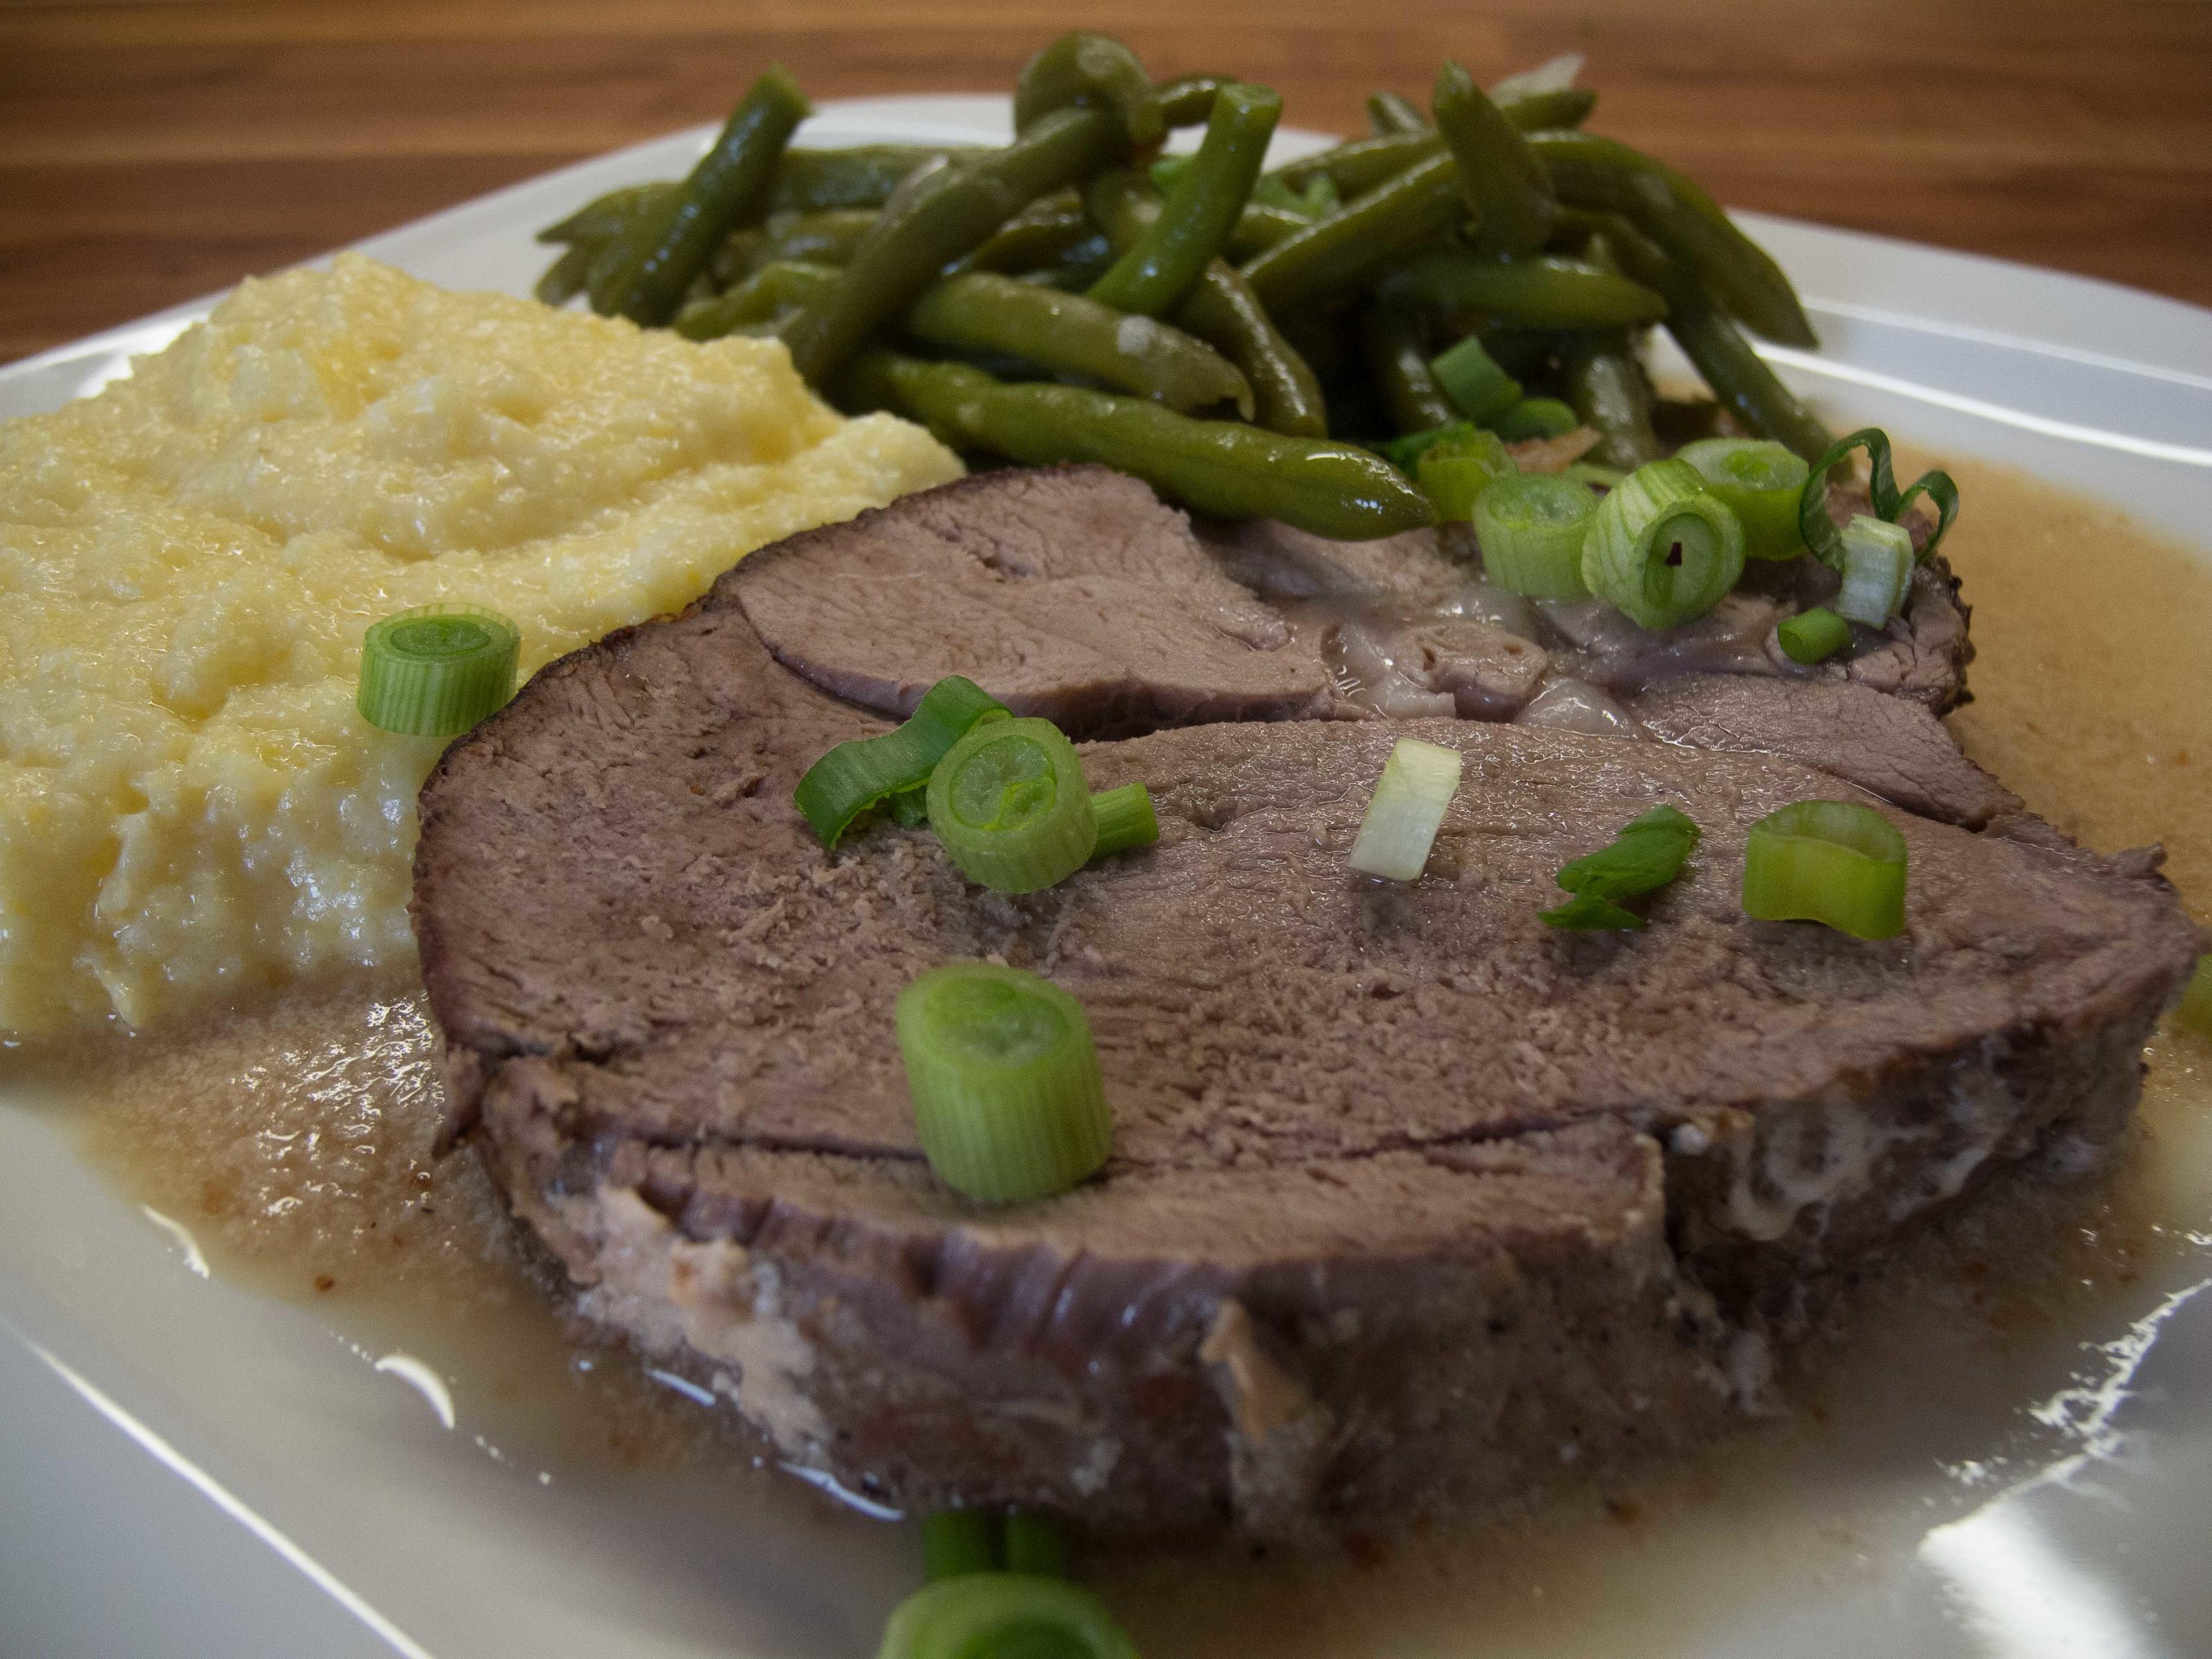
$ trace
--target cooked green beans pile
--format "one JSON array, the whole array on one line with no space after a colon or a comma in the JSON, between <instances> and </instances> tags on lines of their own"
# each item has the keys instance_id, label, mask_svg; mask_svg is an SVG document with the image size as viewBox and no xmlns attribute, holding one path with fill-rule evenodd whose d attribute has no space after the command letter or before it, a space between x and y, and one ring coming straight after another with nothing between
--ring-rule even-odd
<instances>
[{"instance_id":1,"label":"cooked green beans pile","mask_svg":"<svg viewBox=\"0 0 2212 1659\"><path fill-rule=\"evenodd\" d=\"M1077 32L1041 51L1016 88L1014 142L1000 148L788 149L808 103L780 67L763 75L686 179L611 191L539 234L562 249L537 292L703 341L733 333L781 339L808 384L843 408L896 410L964 450L1031 462L1103 460L1206 512L1273 517L1337 537L1376 537L1437 521L1437 504L1383 453L1392 440L1471 418L1505 437L1572 446L1557 428L1571 408L1592 462L1625 471L1656 459L1683 437L1746 431L1815 459L1831 437L1765 365L1744 332L1798 346L1815 341L1788 280L1694 183L1660 161L1580 128L1596 101L1564 61L1482 90L1459 64L1444 65L1426 106L1389 89L1369 100L1373 133L1268 172L1261 161L1281 110L1275 93L1219 75L1156 82L1120 41ZM1663 325L1705 379L1713 399L1686 406L1656 401L1638 348L1650 327ZM1195 153L1162 155L1173 131L1202 128Z\"/></svg>"}]
</instances>

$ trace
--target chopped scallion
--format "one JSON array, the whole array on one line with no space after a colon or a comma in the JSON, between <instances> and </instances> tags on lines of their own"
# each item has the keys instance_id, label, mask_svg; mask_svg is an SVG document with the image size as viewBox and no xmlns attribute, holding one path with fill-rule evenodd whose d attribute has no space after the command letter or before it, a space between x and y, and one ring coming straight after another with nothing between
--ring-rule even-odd
<instances>
[{"instance_id":1,"label":"chopped scallion","mask_svg":"<svg viewBox=\"0 0 2212 1659\"><path fill-rule=\"evenodd\" d=\"M997 891L1019 894L1050 887L1084 866L1096 848L1096 811L1073 744L1049 721L1034 718L991 721L972 731L948 750L930 775L927 793L928 822L955 862L969 878Z\"/></svg>"},{"instance_id":2,"label":"chopped scallion","mask_svg":"<svg viewBox=\"0 0 2212 1659\"><path fill-rule=\"evenodd\" d=\"M1652 891L1674 880L1702 836L1698 825L1678 810L1664 805L1643 813L1622 829L1609 845L1565 866L1556 878L1559 885L1574 896L1566 904L1538 914L1547 926L1570 930L1637 930L1646 927L1644 917L1622 907L1619 901Z\"/></svg>"},{"instance_id":3,"label":"chopped scallion","mask_svg":"<svg viewBox=\"0 0 2212 1659\"><path fill-rule=\"evenodd\" d=\"M1491 484L1517 471L1502 439L1494 433L1470 426L1463 431L1447 428L1447 434L1421 451L1415 469L1416 480L1445 520L1469 521L1477 501Z\"/></svg>"},{"instance_id":4,"label":"chopped scallion","mask_svg":"<svg viewBox=\"0 0 2212 1659\"><path fill-rule=\"evenodd\" d=\"M508 702L514 690L520 636L512 623L495 611L468 605L441 604L406 611L374 623L365 634L356 705L364 719L381 729L410 735L452 738L470 730Z\"/></svg>"},{"instance_id":5,"label":"chopped scallion","mask_svg":"<svg viewBox=\"0 0 2212 1659\"><path fill-rule=\"evenodd\" d=\"M1351 867L1362 872L1401 882L1415 880L1422 873L1462 774L1463 757L1457 750L1411 738L1399 738L1389 757L1350 854Z\"/></svg>"},{"instance_id":6,"label":"chopped scallion","mask_svg":"<svg viewBox=\"0 0 2212 1659\"><path fill-rule=\"evenodd\" d=\"M1119 853L1157 842L1159 834L1158 820L1147 787L1139 782L1092 794L1092 803L1097 826L1097 839L1090 861L1094 863Z\"/></svg>"},{"instance_id":7,"label":"chopped scallion","mask_svg":"<svg viewBox=\"0 0 2212 1659\"><path fill-rule=\"evenodd\" d=\"M1932 469L1900 493L1894 483L1890 441L1882 430L1869 427L1840 439L1811 467L1799 497L1798 513L1801 536L1814 555L1836 569L1843 569L1843 538L1827 508L1829 475L1856 449L1866 449L1869 462L1869 495L1877 519L1896 523L1914 501L1923 495L1937 505L1938 525L1919 556L1932 555L1957 516L1960 500L1954 483L1946 472Z\"/></svg>"},{"instance_id":8,"label":"chopped scallion","mask_svg":"<svg viewBox=\"0 0 2212 1659\"><path fill-rule=\"evenodd\" d=\"M1461 421L1398 437L1374 446L1376 451L1401 471L1414 473L1420 458L1430 449L1442 444L1471 440L1478 429L1473 422Z\"/></svg>"},{"instance_id":9,"label":"chopped scallion","mask_svg":"<svg viewBox=\"0 0 2212 1659\"><path fill-rule=\"evenodd\" d=\"M1482 424L1489 422L1522 401L1522 385L1495 362L1479 338L1469 335L1432 360L1430 368L1447 397L1471 420Z\"/></svg>"},{"instance_id":10,"label":"chopped scallion","mask_svg":"<svg viewBox=\"0 0 2212 1659\"><path fill-rule=\"evenodd\" d=\"M1915 561L1910 534L1904 526L1863 514L1855 516L1841 532L1843 584L1832 606L1840 617L1871 628L1883 628L1897 612L1907 595Z\"/></svg>"},{"instance_id":11,"label":"chopped scallion","mask_svg":"<svg viewBox=\"0 0 2212 1659\"><path fill-rule=\"evenodd\" d=\"M1473 519L1487 576L1514 592L1535 599L1565 600L1585 597L1589 592L1582 576L1582 554L1589 526L1598 509L1598 498L1587 484L1555 474L1515 474L1498 480L1477 498Z\"/></svg>"},{"instance_id":12,"label":"chopped scallion","mask_svg":"<svg viewBox=\"0 0 2212 1659\"><path fill-rule=\"evenodd\" d=\"M833 848L860 813L887 801L895 818L902 823L918 823L926 814L915 811L917 797L945 754L978 724L1007 718L1008 711L969 679L951 675L938 681L922 697L913 716L890 733L837 744L807 770L794 790L794 802L825 847Z\"/></svg>"},{"instance_id":13,"label":"chopped scallion","mask_svg":"<svg viewBox=\"0 0 2212 1659\"><path fill-rule=\"evenodd\" d=\"M1805 460L1780 443L1771 441L1716 437L1686 444L1676 454L1705 477L1711 489L1736 513L1744 527L1746 556L1749 558L1787 559L1806 550L1798 520L1802 494L1809 470Z\"/></svg>"},{"instance_id":14,"label":"chopped scallion","mask_svg":"<svg viewBox=\"0 0 2212 1659\"><path fill-rule=\"evenodd\" d=\"M1810 799L1781 808L1753 825L1747 841L1742 890L1743 911L1755 921L1814 921L1864 940L1887 939L1904 931L1908 862L1907 843L1894 825L1877 810L1855 803Z\"/></svg>"},{"instance_id":15,"label":"chopped scallion","mask_svg":"<svg viewBox=\"0 0 2212 1659\"><path fill-rule=\"evenodd\" d=\"M1628 475L1625 471L1587 461L1574 463L1565 468L1559 475L1601 489L1610 489L1618 486Z\"/></svg>"},{"instance_id":16,"label":"chopped scallion","mask_svg":"<svg viewBox=\"0 0 2212 1659\"><path fill-rule=\"evenodd\" d=\"M1743 531L1740 520L1689 463L1669 458L1640 466L1606 495L1590 524L1583 555L1583 576L1589 589L1647 630L1676 628L1707 613L1733 588L1743 568Z\"/></svg>"},{"instance_id":17,"label":"chopped scallion","mask_svg":"<svg viewBox=\"0 0 2212 1659\"><path fill-rule=\"evenodd\" d=\"M997 1518L988 1511L974 1509L955 1509L928 1514L921 1522L927 1578L933 1583L971 1573L993 1571L999 1568Z\"/></svg>"},{"instance_id":18,"label":"chopped scallion","mask_svg":"<svg viewBox=\"0 0 2212 1659\"><path fill-rule=\"evenodd\" d=\"M2202 1036L2212 1041L2212 955L2208 955L2198 961L2175 1016L2178 1023L2194 1030Z\"/></svg>"},{"instance_id":19,"label":"chopped scallion","mask_svg":"<svg viewBox=\"0 0 2212 1659\"><path fill-rule=\"evenodd\" d=\"M1004 1525L1004 1566L1008 1572L1051 1577L1065 1577L1066 1565L1066 1542L1060 1529L1046 1518L1026 1511L1017 1510L1006 1516Z\"/></svg>"},{"instance_id":20,"label":"chopped scallion","mask_svg":"<svg viewBox=\"0 0 2212 1659\"><path fill-rule=\"evenodd\" d=\"M1777 629L1779 642L1785 654L1801 665L1809 665L1821 662L1850 645L1852 637L1850 623L1834 611L1823 607L1814 607L1783 621Z\"/></svg>"},{"instance_id":21,"label":"chopped scallion","mask_svg":"<svg viewBox=\"0 0 2212 1659\"><path fill-rule=\"evenodd\" d=\"M934 1172L946 1185L981 1203L1030 1202L1063 1191L1101 1167L1110 1150L1111 1124L1088 1021L1076 999L1039 975L987 963L955 963L927 972L908 986L896 1000L896 1024L921 1146Z\"/></svg>"},{"instance_id":22,"label":"chopped scallion","mask_svg":"<svg viewBox=\"0 0 2212 1659\"><path fill-rule=\"evenodd\" d=\"M1509 442L1558 436L1574 429L1580 421L1571 406L1559 399L1546 397L1523 398L1488 422L1491 428Z\"/></svg>"},{"instance_id":23,"label":"chopped scallion","mask_svg":"<svg viewBox=\"0 0 2212 1659\"><path fill-rule=\"evenodd\" d=\"M1012 1573L974 1574L928 1585L901 1602L889 1621L876 1659L1138 1659L1137 1650L1097 1597L1063 1579Z\"/></svg>"}]
</instances>

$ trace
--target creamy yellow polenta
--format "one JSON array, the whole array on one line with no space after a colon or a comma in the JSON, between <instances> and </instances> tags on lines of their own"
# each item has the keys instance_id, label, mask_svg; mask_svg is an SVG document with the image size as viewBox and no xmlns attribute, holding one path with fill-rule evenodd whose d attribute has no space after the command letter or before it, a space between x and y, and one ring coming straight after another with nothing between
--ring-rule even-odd
<instances>
[{"instance_id":1,"label":"creamy yellow polenta","mask_svg":"<svg viewBox=\"0 0 2212 1659\"><path fill-rule=\"evenodd\" d=\"M441 744L372 729L353 708L362 633L380 616L432 601L466 600L501 610L521 629L525 672L617 627L681 608L745 551L958 475L958 461L920 428L883 416L846 422L807 393L779 345L734 338L707 345L496 295L447 293L356 256L331 269L251 283L125 380L52 414L0 423L0 1032L40 1033L111 1013L140 1024L218 994L339 965L404 962L413 949L405 912L417 790Z\"/></svg>"}]
</instances>

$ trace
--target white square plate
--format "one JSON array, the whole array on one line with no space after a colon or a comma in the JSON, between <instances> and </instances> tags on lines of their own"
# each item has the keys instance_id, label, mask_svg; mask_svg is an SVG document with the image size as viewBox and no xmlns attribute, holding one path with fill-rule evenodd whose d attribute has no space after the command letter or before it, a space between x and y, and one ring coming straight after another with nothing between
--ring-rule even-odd
<instances>
[{"instance_id":1,"label":"white square plate","mask_svg":"<svg viewBox=\"0 0 2212 1659\"><path fill-rule=\"evenodd\" d=\"M192 1272L187 1252L82 1159L66 1114L0 1082L0 1656L848 1656L872 1650L884 1613L917 1578L909 1536L766 1491L767 1477L524 1468L489 1443L465 1395L456 1424L309 1309ZM1902 1527L1859 1554L1860 1571L1784 1581L1785 1594L1659 1608L1641 1640L1615 1616L1601 1638L1562 1604L1547 1637L1510 1639L1512 1651L1650 1654L2160 1656L2204 1651L2212 1619L2203 1540L2212 1534L2212 1296L2180 1283L2145 1293L2084 1359L2081 1419L2069 1460L1962 1504L1924 1462L1867 1471ZM2212 313L2094 281L1755 215L1744 219L1803 293L1826 349L1770 354L1841 426L1880 423L1928 448L2002 461L2124 507L2212 554ZM445 286L526 293L546 259L532 233L606 188L682 173L708 137L702 128L564 169L362 243L361 250ZM200 301L0 370L0 416L43 410L104 384L210 307ZM805 128L803 143L1006 140L1003 97L866 100L827 106ZM1503 1630L1466 1633L1466 1651L1489 1650ZM1316 135L1282 135L1285 155L1319 146Z\"/></svg>"}]
</instances>

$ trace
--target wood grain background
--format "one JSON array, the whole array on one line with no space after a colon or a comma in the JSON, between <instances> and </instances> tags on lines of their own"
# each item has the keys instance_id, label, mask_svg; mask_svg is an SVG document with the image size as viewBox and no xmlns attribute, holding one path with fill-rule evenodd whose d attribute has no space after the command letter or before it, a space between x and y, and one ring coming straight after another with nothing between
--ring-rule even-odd
<instances>
[{"instance_id":1,"label":"wood grain background","mask_svg":"<svg viewBox=\"0 0 2212 1659\"><path fill-rule=\"evenodd\" d=\"M783 60L815 96L1005 88L1039 43L1076 22L1124 35L1159 74L1218 67L1277 87L1297 125L1352 130L1372 87L1424 93L1439 60L1456 56L1485 81L1565 49L1586 52L1602 101L1591 125L1682 164L1728 203L2061 267L2212 304L2212 3L2131 0L1504 0L1475 7L1422 0L1101 0L1083 8L964 0L270 0L261 3L30 3L0 0L0 362L289 263L561 163L722 114L760 64Z\"/></svg>"}]
</instances>

